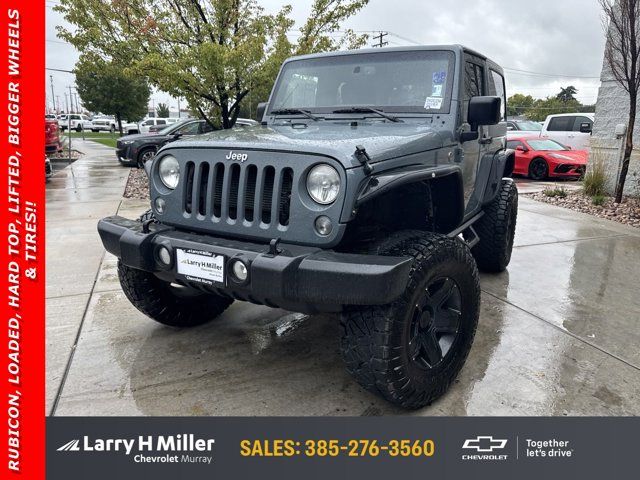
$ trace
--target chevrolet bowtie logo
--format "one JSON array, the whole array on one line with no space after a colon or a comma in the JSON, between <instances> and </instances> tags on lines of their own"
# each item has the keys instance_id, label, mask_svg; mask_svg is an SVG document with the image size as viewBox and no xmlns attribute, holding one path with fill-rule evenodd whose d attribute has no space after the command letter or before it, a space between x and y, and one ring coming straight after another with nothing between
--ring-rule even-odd
<instances>
[{"instance_id":1,"label":"chevrolet bowtie logo","mask_svg":"<svg viewBox=\"0 0 640 480\"><path fill-rule=\"evenodd\" d=\"M474 439L469 439L465 440L462 449L474 449L479 452L492 452L495 450L506 448L505 447L507 443L507 439L495 439L491 436L478 436Z\"/></svg>"}]
</instances>

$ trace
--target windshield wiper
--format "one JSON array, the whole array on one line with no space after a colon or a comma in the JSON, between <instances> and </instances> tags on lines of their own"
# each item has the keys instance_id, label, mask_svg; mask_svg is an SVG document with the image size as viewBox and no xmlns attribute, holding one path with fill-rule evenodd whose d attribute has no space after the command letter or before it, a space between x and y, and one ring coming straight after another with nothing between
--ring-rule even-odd
<instances>
[{"instance_id":1,"label":"windshield wiper","mask_svg":"<svg viewBox=\"0 0 640 480\"><path fill-rule=\"evenodd\" d=\"M333 113L374 113L390 121L403 123L403 121L397 117L386 113L380 110L365 106L360 106L358 107L353 107L341 109L333 110L332 114Z\"/></svg>"},{"instance_id":2,"label":"windshield wiper","mask_svg":"<svg viewBox=\"0 0 640 480\"><path fill-rule=\"evenodd\" d=\"M285 115L300 114L306 117L315 121L319 121L321 117L318 117L305 110L301 109L293 108L285 108L283 109L279 109L273 110L269 113L276 115Z\"/></svg>"}]
</instances>

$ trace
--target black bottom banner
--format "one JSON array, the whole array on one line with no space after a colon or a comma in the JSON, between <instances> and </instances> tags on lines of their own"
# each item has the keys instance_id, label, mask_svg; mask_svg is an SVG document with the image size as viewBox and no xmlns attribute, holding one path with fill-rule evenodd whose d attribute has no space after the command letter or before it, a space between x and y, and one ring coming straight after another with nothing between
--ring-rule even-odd
<instances>
[{"instance_id":1,"label":"black bottom banner","mask_svg":"<svg viewBox=\"0 0 640 480\"><path fill-rule=\"evenodd\" d=\"M222 417L188 418L108 418L52 417L47 419L47 479L201 479L292 478L301 479L348 478L385 479L409 475L413 478L439 478L461 479L467 475L483 479L638 478L638 448L639 418L570 418L404 417L244 418Z\"/></svg>"}]
</instances>

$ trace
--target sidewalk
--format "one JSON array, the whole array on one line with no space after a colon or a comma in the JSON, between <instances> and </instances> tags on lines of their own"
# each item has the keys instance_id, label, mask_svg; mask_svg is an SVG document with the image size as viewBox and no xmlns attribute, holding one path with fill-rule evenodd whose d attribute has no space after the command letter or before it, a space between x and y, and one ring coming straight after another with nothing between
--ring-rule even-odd
<instances>
[{"instance_id":1,"label":"sidewalk","mask_svg":"<svg viewBox=\"0 0 640 480\"><path fill-rule=\"evenodd\" d=\"M125 298L117 281L115 257L104 254L95 228L98 218L116 213L133 218L147 208L146 202L121 199L128 170L118 165L111 150L86 141L86 155L52 180L47 189L47 262L48 274L47 303L47 414L66 415L358 415L406 414L360 388L345 372L338 351L338 326L335 316L307 316L239 302L212 323L184 331L164 327L142 316ZM479 329L467 364L449 392L432 406L410 414L422 415L640 415L640 302L636 288L640 258L640 232L636 229L534 201L521 196L515 250L507 273L482 276L482 309Z\"/></svg>"}]
</instances>

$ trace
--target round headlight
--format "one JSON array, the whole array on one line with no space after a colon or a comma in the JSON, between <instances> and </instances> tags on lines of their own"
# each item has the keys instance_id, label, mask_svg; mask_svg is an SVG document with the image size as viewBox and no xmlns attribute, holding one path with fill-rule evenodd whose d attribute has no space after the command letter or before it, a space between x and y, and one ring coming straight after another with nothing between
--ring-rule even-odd
<instances>
[{"instance_id":1,"label":"round headlight","mask_svg":"<svg viewBox=\"0 0 640 480\"><path fill-rule=\"evenodd\" d=\"M314 201L320 204L325 205L333 203L336 199L340 190L340 177L336 169L329 165L325 164L320 164L312 168L307 177L306 185L308 193Z\"/></svg>"},{"instance_id":2,"label":"round headlight","mask_svg":"<svg viewBox=\"0 0 640 480\"><path fill-rule=\"evenodd\" d=\"M180 171L179 164L176 158L170 155L167 155L162 158L159 163L158 170L160 178L162 182L167 188L171 189L175 189L178 184L180 176Z\"/></svg>"}]
</instances>

